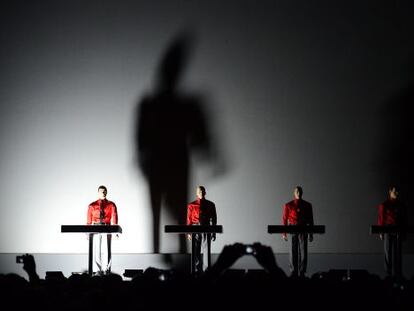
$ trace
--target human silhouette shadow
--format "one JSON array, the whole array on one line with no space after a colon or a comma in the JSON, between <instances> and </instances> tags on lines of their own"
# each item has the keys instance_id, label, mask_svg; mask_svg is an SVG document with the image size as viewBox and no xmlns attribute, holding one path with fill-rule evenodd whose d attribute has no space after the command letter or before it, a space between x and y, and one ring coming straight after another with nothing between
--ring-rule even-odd
<instances>
[{"instance_id":1,"label":"human silhouette shadow","mask_svg":"<svg viewBox=\"0 0 414 311\"><path fill-rule=\"evenodd\" d=\"M190 155L196 151L203 155L208 155L210 142L205 115L201 107L201 97L193 94L187 94L179 88L181 77L186 67L195 38L189 33L180 33L169 45L160 61L156 79L156 86L152 93L145 96L138 105L136 120L136 146L139 165L148 182L152 212L153 238L153 251L158 254L160 250L160 227L161 211L163 207L176 224L186 224L186 206L188 198L188 187L190 171ZM179 242L179 251L182 253L187 251L185 235L177 235Z\"/></svg>"}]
</instances>

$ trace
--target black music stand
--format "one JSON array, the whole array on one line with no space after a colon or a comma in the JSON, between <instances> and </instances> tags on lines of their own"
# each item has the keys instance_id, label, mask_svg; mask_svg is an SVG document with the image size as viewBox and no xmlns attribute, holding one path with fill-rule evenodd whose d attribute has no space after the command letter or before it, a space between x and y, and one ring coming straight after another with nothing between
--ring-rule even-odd
<instances>
[{"instance_id":1,"label":"black music stand","mask_svg":"<svg viewBox=\"0 0 414 311\"><path fill-rule=\"evenodd\" d=\"M278 234L289 233L299 233L318 234L324 234L325 232L325 226L323 225L312 225L314 226L308 225L268 225L268 233L271 234L275 234L280 233Z\"/></svg>"},{"instance_id":2,"label":"black music stand","mask_svg":"<svg viewBox=\"0 0 414 311\"><path fill-rule=\"evenodd\" d=\"M414 233L414 226L408 226L388 225L371 225L370 230L371 235L376 234L383 234L388 233L395 234L395 236L397 240L397 245L400 245L401 239L401 235L404 235L410 233ZM398 250L400 256L402 256L402 250Z\"/></svg>"},{"instance_id":3,"label":"black music stand","mask_svg":"<svg viewBox=\"0 0 414 311\"><path fill-rule=\"evenodd\" d=\"M370 232L372 235L377 234L395 234L397 248L396 252L397 260L396 258L397 265L392 268L393 273L402 274L402 242L403 236L407 234L414 233L414 226L410 226L406 225L407 226L389 225L370 225ZM394 257L393 261L396 259Z\"/></svg>"},{"instance_id":4,"label":"black music stand","mask_svg":"<svg viewBox=\"0 0 414 311\"><path fill-rule=\"evenodd\" d=\"M286 233L297 234L303 233L310 234L324 234L325 232L325 226L323 225L272 225L268 225L268 233L271 234L282 234Z\"/></svg>"},{"instance_id":5,"label":"black music stand","mask_svg":"<svg viewBox=\"0 0 414 311\"><path fill-rule=\"evenodd\" d=\"M222 225L165 225L165 233L191 234L192 238L191 261L191 272L192 274L196 271L195 266L195 234L207 234L207 249L208 259L207 266L210 267L211 265L211 234L219 233L223 233L223 229Z\"/></svg>"},{"instance_id":6,"label":"black music stand","mask_svg":"<svg viewBox=\"0 0 414 311\"><path fill-rule=\"evenodd\" d=\"M387 225L372 225L370 228L370 233L373 234L393 233L397 234L414 233L414 226L407 226Z\"/></svg>"},{"instance_id":7,"label":"black music stand","mask_svg":"<svg viewBox=\"0 0 414 311\"><path fill-rule=\"evenodd\" d=\"M88 274L92 276L93 270L93 235L96 234L122 233L122 228L118 225L61 225L61 233L88 233L89 235L88 263Z\"/></svg>"}]
</instances>

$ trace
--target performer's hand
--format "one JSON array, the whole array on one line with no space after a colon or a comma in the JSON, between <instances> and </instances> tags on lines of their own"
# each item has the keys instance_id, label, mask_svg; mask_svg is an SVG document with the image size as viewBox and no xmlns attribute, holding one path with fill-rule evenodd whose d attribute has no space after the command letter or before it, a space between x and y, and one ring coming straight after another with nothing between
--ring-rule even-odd
<instances>
[{"instance_id":1,"label":"performer's hand","mask_svg":"<svg viewBox=\"0 0 414 311\"><path fill-rule=\"evenodd\" d=\"M309 242L312 242L313 240L313 236L311 233L309 236Z\"/></svg>"},{"instance_id":2,"label":"performer's hand","mask_svg":"<svg viewBox=\"0 0 414 311\"><path fill-rule=\"evenodd\" d=\"M384 235L382 234L380 234L380 239L383 240L384 239Z\"/></svg>"},{"instance_id":3,"label":"performer's hand","mask_svg":"<svg viewBox=\"0 0 414 311\"><path fill-rule=\"evenodd\" d=\"M214 241L216 240L216 235L214 232L211 237L211 240Z\"/></svg>"},{"instance_id":4,"label":"performer's hand","mask_svg":"<svg viewBox=\"0 0 414 311\"><path fill-rule=\"evenodd\" d=\"M190 242L192 239L192 238L191 234L187 234L187 238Z\"/></svg>"},{"instance_id":5,"label":"performer's hand","mask_svg":"<svg viewBox=\"0 0 414 311\"><path fill-rule=\"evenodd\" d=\"M282 238L284 241L288 241L288 238L286 233L284 233L283 235L282 233Z\"/></svg>"},{"instance_id":6,"label":"performer's hand","mask_svg":"<svg viewBox=\"0 0 414 311\"><path fill-rule=\"evenodd\" d=\"M116 234L115 237L117 239L119 239L119 234Z\"/></svg>"}]
</instances>

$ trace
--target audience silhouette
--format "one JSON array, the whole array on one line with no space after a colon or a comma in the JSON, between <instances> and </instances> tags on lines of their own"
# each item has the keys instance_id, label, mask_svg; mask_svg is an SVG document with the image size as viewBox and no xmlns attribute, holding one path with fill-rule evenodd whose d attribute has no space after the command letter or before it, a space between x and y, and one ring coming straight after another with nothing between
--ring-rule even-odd
<instances>
[{"instance_id":1,"label":"audience silhouette","mask_svg":"<svg viewBox=\"0 0 414 311\"><path fill-rule=\"evenodd\" d=\"M287 276L278 265L272 249L259 243L249 244L235 243L224 247L214 264L201 275L196 276L171 269L167 270L150 267L130 280L123 280L121 276L113 273L106 275L73 274L67 278L59 273L53 273L44 279L38 277L34 256L29 254L23 255L23 270L27 273L29 280L16 274L0 274L0 290L3 304L14 309L67 310L124 310L169 309L193 310L195 306L202 310L212 310L218 308L243 309L247 308L266 309L272 306L280 309L299 310L308 309L329 310L348 310L352 308L368 308L372 310L412 310L414 306L412 298L414 291L414 279L397 281L389 279L382 280L378 276L367 273L347 274L347 278L336 270L314 274L311 278L298 279ZM243 256L253 256L263 269L256 270L231 269L235 262Z\"/></svg>"}]
</instances>

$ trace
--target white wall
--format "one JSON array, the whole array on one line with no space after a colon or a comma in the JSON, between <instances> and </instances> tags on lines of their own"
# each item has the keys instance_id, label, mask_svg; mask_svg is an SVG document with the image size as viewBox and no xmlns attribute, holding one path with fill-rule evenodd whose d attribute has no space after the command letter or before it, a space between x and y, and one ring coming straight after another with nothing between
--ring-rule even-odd
<instances>
[{"instance_id":1,"label":"white wall","mask_svg":"<svg viewBox=\"0 0 414 311\"><path fill-rule=\"evenodd\" d=\"M379 1L334 4L330 1L178 1L79 1L30 3L16 2L2 7L1 14L0 115L0 253L83 253L88 243L83 235L60 233L60 224L84 224L87 205L96 198L96 187L101 184L109 186L108 198L116 202L124 234L113 246L115 253L144 253L152 251L150 208L147 184L135 161L134 130L136 126L134 116L139 100L152 89L158 63L170 40L182 28L192 28L197 41L181 86L185 92L201 95L210 114L209 123L217 153L211 162L201 163L193 159L190 192L199 184L207 186L208 198L216 202L220 224L224 226L224 233L212 247L216 253L227 243L260 241L273 247L275 252L287 252L287 246L279 237L267 235L266 225L280 223L283 204L291 199L293 187L299 184L304 187L304 198L313 203L316 223L327 225L327 234L316 238L310 250L317 252L381 252L381 242L369 234L369 226L376 222L376 205L385 198L386 186L392 176L394 146L412 139L412 126L405 130L389 124L389 108L401 90L410 85L413 46L409 39L413 36L412 10L406 1L399 1L397 6ZM411 163L401 162L406 173L394 172L407 189L413 184L407 177L413 172ZM406 120L409 107L397 101L396 123ZM175 237L163 236L162 252L176 251Z\"/></svg>"}]
</instances>

